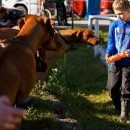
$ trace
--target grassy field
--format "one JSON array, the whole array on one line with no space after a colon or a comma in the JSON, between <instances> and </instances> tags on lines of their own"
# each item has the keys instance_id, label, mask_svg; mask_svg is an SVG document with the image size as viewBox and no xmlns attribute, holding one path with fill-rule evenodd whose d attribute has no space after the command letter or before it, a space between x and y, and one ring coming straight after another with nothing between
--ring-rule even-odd
<instances>
[{"instance_id":1,"label":"grassy field","mask_svg":"<svg viewBox=\"0 0 130 130\"><path fill-rule=\"evenodd\" d=\"M23 123L22 129L25 130L130 130L130 123L123 124L120 120L118 115L114 112L114 108L108 95L108 93L105 88L106 83L107 79L107 68L105 64L100 60L100 56L94 57L94 47L78 43L80 44L75 45L73 50L69 50L64 54L57 59L52 66L48 75L48 78L43 86L38 85L31 91L31 96L33 96L34 102L33 106L29 108L28 112ZM104 39L104 43L106 42L107 34L104 32L99 32Z\"/></svg>"}]
</instances>

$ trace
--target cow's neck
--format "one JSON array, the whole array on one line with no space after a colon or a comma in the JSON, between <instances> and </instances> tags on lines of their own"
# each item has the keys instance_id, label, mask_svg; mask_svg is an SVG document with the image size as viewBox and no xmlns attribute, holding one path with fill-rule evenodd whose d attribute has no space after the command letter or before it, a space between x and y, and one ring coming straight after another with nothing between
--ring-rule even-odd
<instances>
[{"instance_id":1,"label":"cow's neck","mask_svg":"<svg viewBox=\"0 0 130 130\"><path fill-rule=\"evenodd\" d=\"M40 23L33 22L32 23L31 22L29 26L29 24L25 24L20 31L16 37L18 39L22 41L22 43L23 43L35 52L36 52L38 44L40 44L41 40L42 40L43 30L39 24Z\"/></svg>"}]
</instances>

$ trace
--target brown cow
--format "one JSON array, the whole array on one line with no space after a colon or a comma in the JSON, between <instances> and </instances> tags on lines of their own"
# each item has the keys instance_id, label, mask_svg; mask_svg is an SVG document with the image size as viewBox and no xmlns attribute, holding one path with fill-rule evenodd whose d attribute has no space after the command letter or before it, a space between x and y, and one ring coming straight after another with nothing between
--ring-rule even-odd
<instances>
[{"instance_id":1,"label":"brown cow","mask_svg":"<svg viewBox=\"0 0 130 130\"><path fill-rule=\"evenodd\" d=\"M0 94L2 94L6 95L10 98L12 105L21 103L28 98L30 92L35 83L36 79L36 69L35 56L37 49L38 45L43 43L44 41L44 45L51 37L51 35L50 35L53 31L49 18L37 16L31 16L31 15L22 19L22 22L25 23L16 36L9 41L11 43L7 43L10 44L5 48L0 57L0 74L1 72L0 79Z\"/></svg>"}]
</instances>

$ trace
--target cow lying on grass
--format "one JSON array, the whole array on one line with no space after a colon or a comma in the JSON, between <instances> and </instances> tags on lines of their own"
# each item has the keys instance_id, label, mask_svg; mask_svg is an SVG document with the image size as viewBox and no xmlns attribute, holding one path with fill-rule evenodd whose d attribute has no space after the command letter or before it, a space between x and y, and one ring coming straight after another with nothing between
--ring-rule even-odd
<instances>
[{"instance_id":1,"label":"cow lying on grass","mask_svg":"<svg viewBox=\"0 0 130 130\"><path fill-rule=\"evenodd\" d=\"M73 43L71 42L76 43L84 43L92 45L97 45L99 42L99 38L95 36L94 37L94 32L93 31L89 29L84 29L78 28L76 29L69 29L59 30L60 33L67 43Z\"/></svg>"}]
</instances>

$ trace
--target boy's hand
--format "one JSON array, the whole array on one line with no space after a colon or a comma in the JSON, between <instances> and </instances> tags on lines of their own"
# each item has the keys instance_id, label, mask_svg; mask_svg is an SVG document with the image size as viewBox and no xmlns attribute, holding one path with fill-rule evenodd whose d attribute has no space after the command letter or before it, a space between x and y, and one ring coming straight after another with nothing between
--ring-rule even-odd
<instances>
[{"instance_id":1,"label":"boy's hand","mask_svg":"<svg viewBox=\"0 0 130 130\"><path fill-rule=\"evenodd\" d=\"M107 53L105 57L107 64L108 62L108 58L111 56L108 54Z\"/></svg>"},{"instance_id":2,"label":"boy's hand","mask_svg":"<svg viewBox=\"0 0 130 130\"><path fill-rule=\"evenodd\" d=\"M129 57L130 57L130 49L129 49L125 51L126 56Z\"/></svg>"}]
</instances>

